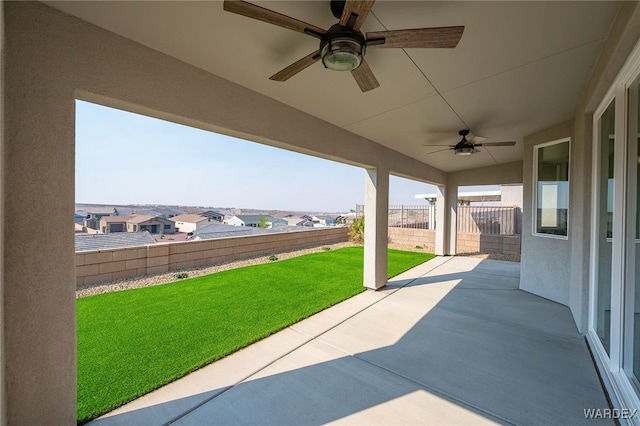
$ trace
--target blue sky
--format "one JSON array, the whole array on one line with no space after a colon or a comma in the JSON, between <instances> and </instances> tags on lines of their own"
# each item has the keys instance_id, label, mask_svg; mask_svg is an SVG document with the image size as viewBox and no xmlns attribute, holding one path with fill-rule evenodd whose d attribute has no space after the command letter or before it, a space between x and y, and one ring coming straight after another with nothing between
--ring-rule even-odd
<instances>
[{"instance_id":1,"label":"blue sky","mask_svg":"<svg viewBox=\"0 0 640 426\"><path fill-rule=\"evenodd\" d=\"M109 204L156 204L289 210L296 211L345 212L364 202L364 169L276 148L77 100L76 105L76 203ZM390 204L421 204L426 202L414 199L414 194L435 192L435 186L392 176L390 182Z\"/></svg>"}]
</instances>

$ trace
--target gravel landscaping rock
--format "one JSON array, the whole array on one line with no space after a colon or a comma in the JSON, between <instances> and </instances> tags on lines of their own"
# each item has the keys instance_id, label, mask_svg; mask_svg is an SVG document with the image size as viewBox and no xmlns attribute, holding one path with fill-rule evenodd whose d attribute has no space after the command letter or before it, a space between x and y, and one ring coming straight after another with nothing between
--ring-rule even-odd
<instances>
[{"instance_id":1,"label":"gravel landscaping rock","mask_svg":"<svg viewBox=\"0 0 640 426\"><path fill-rule=\"evenodd\" d=\"M270 255L265 255L259 257L216 264L208 266L172 271L165 273L116 280L111 282L79 287L76 291L77 298L116 291L120 291L151 286L169 283L179 281L184 278L177 278L177 275L186 273L188 278L192 278L217 272L247 266L273 262L269 259ZM350 242L340 243L293 251L275 254L279 260L283 260L302 255L312 253L322 252L326 246L332 250L340 248L355 245Z\"/></svg>"},{"instance_id":2,"label":"gravel landscaping rock","mask_svg":"<svg viewBox=\"0 0 640 426\"><path fill-rule=\"evenodd\" d=\"M191 278L231 269L247 266L272 262L269 254L259 257L216 264L208 266L180 270L159 274L124 279L93 285L79 287L76 291L76 298L85 297L98 294L139 288L175 282L185 278L183 274L186 274L186 278ZM316 247L275 254L279 261L302 255L324 251L325 246L332 250L344 247L356 245L351 242L344 242L335 244ZM470 256L490 259L520 262L520 256L515 256L492 254L466 253L459 256ZM414 246L401 245L390 243L389 248L408 251L429 252L429 248L418 248Z\"/></svg>"}]
</instances>

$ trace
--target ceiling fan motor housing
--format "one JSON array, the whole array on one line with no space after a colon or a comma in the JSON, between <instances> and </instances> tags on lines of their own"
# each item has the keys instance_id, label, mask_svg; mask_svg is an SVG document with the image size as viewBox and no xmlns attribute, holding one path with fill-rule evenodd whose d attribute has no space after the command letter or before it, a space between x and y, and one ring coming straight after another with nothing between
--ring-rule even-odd
<instances>
[{"instance_id":1,"label":"ceiling fan motor housing","mask_svg":"<svg viewBox=\"0 0 640 426\"><path fill-rule=\"evenodd\" d=\"M360 32L345 26L334 24L321 39L320 46L320 50L323 64L326 68L338 71L351 71L359 66L365 54L366 48L366 40L364 35Z\"/></svg>"}]
</instances>

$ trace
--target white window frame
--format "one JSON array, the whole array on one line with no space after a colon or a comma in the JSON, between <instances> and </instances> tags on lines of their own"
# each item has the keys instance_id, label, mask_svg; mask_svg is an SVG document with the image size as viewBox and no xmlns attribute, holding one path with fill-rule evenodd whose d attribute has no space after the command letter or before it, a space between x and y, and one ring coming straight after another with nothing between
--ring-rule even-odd
<instances>
[{"instance_id":1,"label":"white window frame","mask_svg":"<svg viewBox=\"0 0 640 426\"><path fill-rule=\"evenodd\" d=\"M562 143L569 142L569 180L567 181L568 187L568 211L570 207L570 189L571 173L572 169L571 164L571 137L567 137L535 145L533 148L533 161L534 165L533 170L533 184L532 221L532 235L538 237L565 240L569 240L569 231L570 227L569 220L569 214L567 214L567 235L560 235L543 233L537 232L537 216L538 194L538 170L539 150L545 147Z\"/></svg>"}]
</instances>

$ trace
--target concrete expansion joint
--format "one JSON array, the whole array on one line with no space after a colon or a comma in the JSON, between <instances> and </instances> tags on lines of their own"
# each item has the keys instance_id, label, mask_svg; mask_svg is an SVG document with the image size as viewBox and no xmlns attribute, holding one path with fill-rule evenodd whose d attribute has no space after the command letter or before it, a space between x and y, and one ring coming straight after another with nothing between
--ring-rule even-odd
<instances>
[{"instance_id":1,"label":"concrete expansion joint","mask_svg":"<svg viewBox=\"0 0 640 426\"><path fill-rule=\"evenodd\" d=\"M264 370L297 350L315 339L290 327L287 327L298 334L309 337L308 339L297 345L290 350L284 353L261 367L251 372L233 384L223 389L219 392L191 407L187 410L174 418L163 424L162 426L167 426L173 424L193 412L234 388L251 378L253 376Z\"/></svg>"},{"instance_id":2,"label":"concrete expansion joint","mask_svg":"<svg viewBox=\"0 0 640 426\"><path fill-rule=\"evenodd\" d=\"M500 274L491 273L487 272L479 271L472 271L476 274L484 275L488 276L503 277L510 277L515 278L510 275Z\"/></svg>"},{"instance_id":3,"label":"concrete expansion joint","mask_svg":"<svg viewBox=\"0 0 640 426\"><path fill-rule=\"evenodd\" d=\"M461 288L453 287L452 291L456 290L477 291L485 291L500 292L504 292L521 291L523 291L518 288L507 288L503 289L489 288L473 287L475 288Z\"/></svg>"},{"instance_id":4,"label":"concrete expansion joint","mask_svg":"<svg viewBox=\"0 0 640 426\"><path fill-rule=\"evenodd\" d=\"M431 272L450 260L451 258L444 262L431 268L419 276L394 289L386 289L389 290L384 296L359 310L316 336L311 340L316 340L348 355L355 356L355 354L344 351L344 349L338 347L328 342L321 339L322 336L352 318L384 300L401 289L411 285L414 282L424 277ZM372 291L374 291L385 289L386 286ZM289 327L295 331L296 331L293 327L296 325Z\"/></svg>"},{"instance_id":5,"label":"concrete expansion joint","mask_svg":"<svg viewBox=\"0 0 640 426\"><path fill-rule=\"evenodd\" d=\"M235 388L253 376L259 373L314 340L331 347L357 359L362 360L354 354L346 352L341 348L339 348L321 339L322 336L359 314L387 298L399 290L411 284L452 259L454 257L450 257L444 262L434 266L424 273L393 290L388 292L377 300L356 311L320 333L314 336L307 334L296 329L294 324L286 328L296 333L309 338L302 342L256 370L251 372L244 377L209 398L207 398L174 418L163 424L163 426L171 425L222 395L230 390Z\"/></svg>"},{"instance_id":6,"label":"concrete expansion joint","mask_svg":"<svg viewBox=\"0 0 640 426\"><path fill-rule=\"evenodd\" d=\"M379 365L360 357L357 354L352 356L358 360L402 379L414 384L418 387L426 390L447 400L452 401L464 407L468 407L472 411L482 413L487 416L491 417L504 424L516 426L514 423L497 414L463 400L455 396L424 383L415 380L399 373L395 371Z\"/></svg>"}]
</instances>

